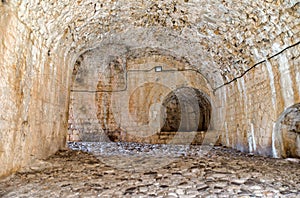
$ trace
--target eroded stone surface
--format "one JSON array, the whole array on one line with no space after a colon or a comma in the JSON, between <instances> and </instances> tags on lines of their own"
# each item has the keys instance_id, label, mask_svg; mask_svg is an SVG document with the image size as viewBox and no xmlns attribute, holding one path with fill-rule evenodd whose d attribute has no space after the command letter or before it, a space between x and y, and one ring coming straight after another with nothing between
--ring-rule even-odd
<instances>
[{"instance_id":1,"label":"eroded stone surface","mask_svg":"<svg viewBox=\"0 0 300 198\"><path fill-rule=\"evenodd\" d=\"M38 166L28 168L19 173L0 181L0 196L5 197L124 197L271 197L296 197L300 195L300 166L299 161L295 162L279 159L270 159L242 153L220 147L213 148L206 154L202 154L200 146L151 145L145 145L129 143L68 143L74 151L69 150L59 152ZM165 164L157 165L163 160L171 160ZM144 151L147 147L148 151Z\"/></svg>"},{"instance_id":2,"label":"eroded stone surface","mask_svg":"<svg viewBox=\"0 0 300 198\"><path fill-rule=\"evenodd\" d=\"M222 144L247 152L282 157L276 153L280 149L273 145L279 136L273 136L274 124L282 112L292 105L300 102L299 45L293 45L299 43L299 2L292 0L287 1L233 0L229 1L217 0L159 0L155 1L133 0L101 1L37 0L23 1L12 0L0 2L0 89L0 130L0 160L1 164L0 175L6 175L37 159L51 155L64 145L67 134L68 106L74 65L79 56L85 51L99 47L106 49L101 55L109 59L111 55L121 55L129 46L138 51L142 48L152 47L175 57L183 57L206 78L213 89L241 75L255 64L263 60L267 61L250 70L247 74L238 80L215 91L217 114L220 118L213 121L221 125L217 127L222 133ZM93 120L89 121L91 129L95 129ZM268 58L277 53L281 54L269 60ZM95 135L92 139L103 140ZM284 48L293 47L280 53Z\"/></svg>"}]
</instances>

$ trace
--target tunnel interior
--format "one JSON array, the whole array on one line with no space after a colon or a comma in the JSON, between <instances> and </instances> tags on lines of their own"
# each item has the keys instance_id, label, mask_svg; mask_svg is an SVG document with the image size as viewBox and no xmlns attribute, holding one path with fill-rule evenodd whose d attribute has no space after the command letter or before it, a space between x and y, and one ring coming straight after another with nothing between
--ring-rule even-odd
<instances>
[{"instance_id":1,"label":"tunnel interior","mask_svg":"<svg viewBox=\"0 0 300 198\"><path fill-rule=\"evenodd\" d=\"M160 131L167 132L178 131L182 132L201 131L207 131L209 127L211 116L211 105L209 101L205 95L199 90L194 88L189 87L179 88L169 93L164 100L162 106L163 104L165 118L164 119L164 124Z\"/></svg>"},{"instance_id":2,"label":"tunnel interior","mask_svg":"<svg viewBox=\"0 0 300 198\"><path fill-rule=\"evenodd\" d=\"M291 106L300 102L300 69L299 65L300 49L299 31L300 15L300 3L296 1L276 1L242 0L238 1L184 0L133 1L123 0L94 2L90 1L59 1L55 0L43 1L33 1L1 0L0 5L0 74L0 109L0 159L1 163L0 176L13 173L35 160L48 157L66 146L68 125L79 138L73 141L79 141L81 132L88 134L102 134L104 126L112 130L124 127L124 131L149 131L147 127L148 111L137 123L128 116L130 112L136 117L142 112L130 111L129 101L130 93L147 83L155 83L165 85L167 89L161 88L159 100L152 101L161 105L166 94L181 87L194 87L206 93L212 100L213 109L209 117L215 128L221 135L221 142L225 146L242 151L267 156L275 156L276 151L288 149L277 157L298 155L296 147L288 148L292 145L299 145L297 128L289 130L289 126L298 126L294 119L290 119L293 124L280 124L288 133L273 127L279 115ZM189 110L194 104L179 105L180 98L174 97L165 101L167 126L160 126L156 121L152 126L158 129L186 131L206 129L208 121L206 116L197 114L205 120L201 123L184 121L185 116L197 120L196 114ZM81 55L84 67L76 68L77 73L76 86L72 86L74 65ZM108 99L96 101L95 92ZM128 73L128 85L124 71L140 70L139 75L134 71ZM104 91L122 91L126 87L129 92L100 92L96 89ZM152 71L157 66L162 66L163 72ZM172 113L178 121L171 123ZM111 70L104 70L112 61ZM68 124L70 118L77 122ZM278 138L280 145L273 145ZM100 79L105 83L98 87ZM202 105L196 105L201 113ZM158 111L149 104L149 109ZM148 92L139 91L145 96ZM76 114L70 114L69 109ZM74 89L82 92L73 92ZM175 103L173 109L171 102Z\"/></svg>"}]
</instances>

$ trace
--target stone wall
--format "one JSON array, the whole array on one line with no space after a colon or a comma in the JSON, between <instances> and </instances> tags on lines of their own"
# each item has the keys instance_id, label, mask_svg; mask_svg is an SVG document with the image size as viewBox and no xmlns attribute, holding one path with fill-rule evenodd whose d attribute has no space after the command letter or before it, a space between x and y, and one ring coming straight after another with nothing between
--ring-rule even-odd
<instances>
[{"instance_id":1,"label":"stone wall","mask_svg":"<svg viewBox=\"0 0 300 198\"><path fill-rule=\"evenodd\" d=\"M204 132L206 131L188 132L181 132L177 131L169 132L159 132L146 136L141 136L134 134L129 133L129 134L124 131L111 131L106 133L107 137L113 142L131 142L151 144L170 144L177 145L175 144L184 145L209 145L211 146L216 145L220 145L220 143L219 134L214 131Z\"/></svg>"},{"instance_id":2,"label":"stone wall","mask_svg":"<svg viewBox=\"0 0 300 198\"><path fill-rule=\"evenodd\" d=\"M34 161L48 156L54 153L60 148L64 147L66 137L65 132L67 125L66 121L67 117L68 97L68 79L66 75L66 69L58 51L49 54L48 50L44 45L43 41L24 24L19 19L9 7L0 5L0 10L1 14L0 19L0 81L0 110L0 176L6 175L19 169L23 166Z\"/></svg>"},{"instance_id":3,"label":"stone wall","mask_svg":"<svg viewBox=\"0 0 300 198\"><path fill-rule=\"evenodd\" d=\"M219 125L217 130L222 131L224 144L241 150L276 156L280 154L276 141L277 133L276 125L279 115L288 107L299 102L299 53L299 44L255 68L251 69L254 64L266 59L289 46L299 43L300 3L292 0L283 1L237 0L216 0L159 0L155 1L133 0L103 1L35 0L25 1L11 0L0 2L0 64L1 110L0 117L1 137L0 148L1 175L14 171L36 158L45 157L62 147L67 134L67 119L72 72L76 61L82 54L98 47L101 59L95 59L95 64L106 63L129 51L139 51L146 48L159 49L161 55L181 58L187 61L192 68L199 71L216 95L209 96L214 98L212 118ZM94 103L95 97L88 93L84 95L78 92L76 98L78 103L86 100L92 104L86 111L95 116L98 108ZM98 130L97 116L89 120L88 129ZM234 83L228 83L246 72L248 73ZM225 82L230 84L219 89ZM98 71L91 71L98 75ZM199 79L191 76L190 79Z\"/></svg>"},{"instance_id":4,"label":"stone wall","mask_svg":"<svg viewBox=\"0 0 300 198\"><path fill-rule=\"evenodd\" d=\"M242 151L255 153L268 156L281 157L281 153L285 150L281 143L282 131L278 131L276 124L284 111L293 105L300 102L300 83L299 79L300 69L300 61L299 57L300 53L300 46L295 46L294 48L288 49L277 56L261 64L254 68L241 78L227 86L223 87L226 91L226 101L227 105L226 116L225 129L222 135L222 143L227 146L235 148ZM294 140L293 144L298 144L299 148L299 143ZM295 154L293 157L297 157Z\"/></svg>"},{"instance_id":5,"label":"stone wall","mask_svg":"<svg viewBox=\"0 0 300 198\"><path fill-rule=\"evenodd\" d=\"M131 140L153 135L161 130L166 120L163 103L167 96L173 91L187 87L195 88L181 96L189 97L189 102L195 103L198 108L198 114L200 114L200 110L204 112L206 118L204 131L210 127L210 114L212 110L210 102L214 103L212 90L204 77L189 65L189 63L179 57L175 57L164 55L156 49L139 49L139 51L133 52L129 50L122 55L113 57L105 63L105 54L100 53L103 49L97 48L82 55L78 71L74 72L74 82L72 88L70 110L70 126L69 128L70 140L97 141L108 132L119 131L124 131L132 136L137 136ZM179 114L182 120L177 120L179 125L177 130L184 131L184 125L189 123L187 116L193 112ZM200 91L206 98L199 101ZM161 67L162 71L156 72L154 68L158 66ZM196 116L194 122L199 123L200 116ZM195 127L188 130L197 131L198 125ZM191 111L187 109L182 108L186 111ZM207 112L203 111L208 108Z\"/></svg>"}]
</instances>

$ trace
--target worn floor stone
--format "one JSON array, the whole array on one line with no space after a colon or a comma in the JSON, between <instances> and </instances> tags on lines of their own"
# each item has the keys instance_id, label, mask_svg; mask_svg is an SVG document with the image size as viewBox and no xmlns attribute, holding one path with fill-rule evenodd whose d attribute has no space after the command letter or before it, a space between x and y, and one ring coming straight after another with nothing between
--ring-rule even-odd
<instances>
[{"instance_id":1,"label":"worn floor stone","mask_svg":"<svg viewBox=\"0 0 300 198\"><path fill-rule=\"evenodd\" d=\"M0 181L0 197L129 197L246 197L300 197L300 164L298 160L273 159L244 154L233 150L220 147L211 148L209 152L204 152L205 147L185 145L158 145L126 143L69 143L70 150L61 151L44 161L39 161L22 171Z\"/></svg>"}]
</instances>

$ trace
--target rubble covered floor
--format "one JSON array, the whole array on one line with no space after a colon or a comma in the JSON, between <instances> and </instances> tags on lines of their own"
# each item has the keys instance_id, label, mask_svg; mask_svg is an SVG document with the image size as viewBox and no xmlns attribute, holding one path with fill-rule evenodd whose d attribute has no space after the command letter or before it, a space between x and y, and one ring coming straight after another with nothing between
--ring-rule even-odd
<instances>
[{"instance_id":1,"label":"rubble covered floor","mask_svg":"<svg viewBox=\"0 0 300 198\"><path fill-rule=\"evenodd\" d=\"M38 161L22 171L0 181L0 197L295 197L300 196L300 164L298 159L273 159L246 154L222 147L197 146L185 145L159 145L128 143L105 143L69 142L69 150L61 151L44 161Z\"/></svg>"}]
</instances>

